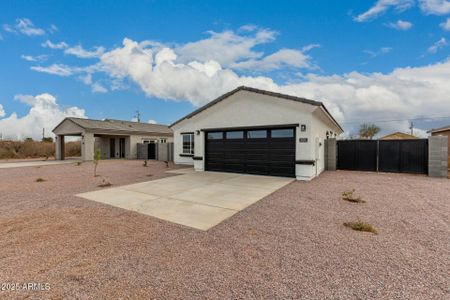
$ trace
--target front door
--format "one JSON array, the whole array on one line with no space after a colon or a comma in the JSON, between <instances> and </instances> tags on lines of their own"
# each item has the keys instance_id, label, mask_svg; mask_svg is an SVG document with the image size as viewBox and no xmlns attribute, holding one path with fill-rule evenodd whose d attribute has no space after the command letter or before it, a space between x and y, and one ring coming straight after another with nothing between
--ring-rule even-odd
<instances>
[{"instance_id":1,"label":"front door","mask_svg":"<svg viewBox=\"0 0 450 300\"><path fill-rule=\"evenodd\" d=\"M115 138L110 138L110 158L114 158L116 157L115 152Z\"/></svg>"},{"instance_id":2,"label":"front door","mask_svg":"<svg viewBox=\"0 0 450 300\"><path fill-rule=\"evenodd\" d=\"M120 138L119 142L120 154L120 158L125 158L125 138Z\"/></svg>"},{"instance_id":3,"label":"front door","mask_svg":"<svg viewBox=\"0 0 450 300\"><path fill-rule=\"evenodd\" d=\"M148 145L148 159L156 159L156 143L152 142L151 141Z\"/></svg>"}]
</instances>

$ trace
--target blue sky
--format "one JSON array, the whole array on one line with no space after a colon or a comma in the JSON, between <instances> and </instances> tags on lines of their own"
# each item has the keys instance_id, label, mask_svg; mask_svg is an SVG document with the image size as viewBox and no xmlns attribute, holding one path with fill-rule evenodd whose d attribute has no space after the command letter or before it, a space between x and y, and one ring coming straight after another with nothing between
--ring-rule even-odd
<instances>
[{"instance_id":1,"label":"blue sky","mask_svg":"<svg viewBox=\"0 0 450 300\"><path fill-rule=\"evenodd\" d=\"M85 116L96 119L111 118L130 120L138 109L144 122L151 120L168 125L200 105L241 84L322 100L351 135L361 121L375 121L386 132L395 130L406 131L412 118L421 135L428 129L450 123L450 91L450 65L448 58L450 51L450 2L439 0L402 0L356 1L4 1L0 2L0 131L4 137L19 138L39 135L43 126L49 131L58 120L67 115Z\"/></svg>"}]
</instances>

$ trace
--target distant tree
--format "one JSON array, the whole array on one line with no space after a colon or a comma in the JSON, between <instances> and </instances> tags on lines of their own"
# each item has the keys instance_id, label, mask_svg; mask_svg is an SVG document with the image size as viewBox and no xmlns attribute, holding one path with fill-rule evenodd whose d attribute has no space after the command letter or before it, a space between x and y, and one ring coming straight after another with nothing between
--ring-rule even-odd
<instances>
[{"instance_id":1,"label":"distant tree","mask_svg":"<svg viewBox=\"0 0 450 300\"><path fill-rule=\"evenodd\" d=\"M369 124L365 123L360 125L359 134L360 138L367 139L373 139L374 136L379 133L380 129L379 127L374 124Z\"/></svg>"},{"instance_id":2,"label":"distant tree","mask_svg":"<svg viewBox=\"0 0 450 300\"><path fill-rule=\"evenodd\" d=\"M30 137L26 137L28 138L25 138L25 142L31 142L34 140Z\"/></svg>"},{"instance_id":3,"label":"distant tree","mask_svg":"<svg viewBox=\"0 0 450 300\"><path fill-rule=\"evenodd\" d=\"M95 177L99 176L97 174L97 167L101 158L101 152L99 148L97 151L95 151L93 159L94 167L94 177Z\"/></svg>"},{"instance_id":4,"label":"distant tree","mask_svg":"<svg viewBox=\"0 0 450 300\"><path fill-rule=\"evenodd\" d=\"M53 138L51 137L44 137L43 139L42 137L42 142L46 142L53 143Z\"/></svg>"}]
</instances>

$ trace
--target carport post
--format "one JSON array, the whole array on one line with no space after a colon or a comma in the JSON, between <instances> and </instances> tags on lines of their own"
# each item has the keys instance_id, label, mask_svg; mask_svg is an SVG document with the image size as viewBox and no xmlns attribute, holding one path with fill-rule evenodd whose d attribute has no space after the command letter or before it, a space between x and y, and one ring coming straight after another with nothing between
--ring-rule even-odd
<instances>
[{"instance_id":1,"label":"carport post","mask_svg":"<svg viewBox=\"0 0 450 300\"><path fill-rule=\"evenodd\" d=\"M94 152L94 145L95 141L94 134L92 133L86 132L82 135L81 146L81 157L83 161L91 161L93 160Z\"/></svg>"},{"instance_id":2,"label":"carport post","mask_svg":"<svg viewBox=\"0 0 450 300\"><path fill-rule=\"evenodd\" d=\"M64 135L57 135L55 139L55 159L58 160L64 160L65 158L65 144Z\"/></svg>"}]
</instances>

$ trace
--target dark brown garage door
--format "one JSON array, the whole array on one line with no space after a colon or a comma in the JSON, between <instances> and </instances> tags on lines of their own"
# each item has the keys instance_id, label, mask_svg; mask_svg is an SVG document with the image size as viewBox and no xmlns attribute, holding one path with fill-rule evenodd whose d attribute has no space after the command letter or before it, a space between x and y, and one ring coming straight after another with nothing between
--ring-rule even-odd
<instances>
[{"instance_id":1,"label":"dark brown garage door","mask_svg":"<svg viewBox=\"0 0 450 300\"><path fill-rule=\"evenodd\" d=\"M207 131L205 134L206 141L205 156L206 160L205 164L208 171L216 171L242 173L265 175L278 176L295 177L295 128L268 128L266 129L256 128L254 129L247 129L219 131Z\"/></svg>"}]
</instances>

